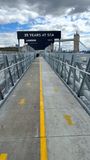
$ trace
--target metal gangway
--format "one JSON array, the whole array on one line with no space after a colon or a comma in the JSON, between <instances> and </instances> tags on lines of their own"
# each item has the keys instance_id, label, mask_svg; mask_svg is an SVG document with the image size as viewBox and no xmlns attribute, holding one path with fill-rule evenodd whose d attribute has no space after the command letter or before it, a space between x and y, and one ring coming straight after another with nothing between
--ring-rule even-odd
<instances>
[{"instance_id":1,"label":"metal gangway","mask_svg":"<svg viewBox=\"0 0 90 160\"><path fill-rule=\"evenodd\" d=\"M27 160L25 159L35 160L89 160L90 154L90 89L90 55L88 54L71 53L49 52L47 50L38 52L33 51L31 52L5 53L0 56L1 57L0 66L0 110L0 160Z\"/></svg>"},{"instance_id":2,"label":"metal gangway","mask_svg":"<svg viewBox=\"0 0 90 160\"><path fill-rule=\"evenodd\" d=\"M69 89L72 93L82 105L89 114L90 110L90 54L71 53L58 53L60 52L54 53L50 53L46 51L44 51L42 55L47 61L51 66L53 69L63 81L64 83ZM0 69L1 67L0 74L0 80L1 78L0 85L0 100L3 101L4 99L17 83L20 79L24 73L28 68L29 67L36 56L36 53L34 52L26 53L14 53L0 54Z\"/></svg>"}]
</instances>

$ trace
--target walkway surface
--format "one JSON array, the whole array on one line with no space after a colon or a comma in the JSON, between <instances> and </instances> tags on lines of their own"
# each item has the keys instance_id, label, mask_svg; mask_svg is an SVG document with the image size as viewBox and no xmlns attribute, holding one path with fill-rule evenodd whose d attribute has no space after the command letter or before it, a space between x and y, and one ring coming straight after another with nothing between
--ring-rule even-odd
<instances>
[{"instance_id":1,"label":"walkway surface","mask_svg":"<svg viewBox=\"0 0 90 160\"><path fill-rule=\"evenodd\" d=\"M81 106L66 87L64 85L47 63L43 58L37 58L33 63L30 69L26 73L16 87L7 100L0 109L0 160L90 160L90 117Z\"/></svg>"}]
</instances>

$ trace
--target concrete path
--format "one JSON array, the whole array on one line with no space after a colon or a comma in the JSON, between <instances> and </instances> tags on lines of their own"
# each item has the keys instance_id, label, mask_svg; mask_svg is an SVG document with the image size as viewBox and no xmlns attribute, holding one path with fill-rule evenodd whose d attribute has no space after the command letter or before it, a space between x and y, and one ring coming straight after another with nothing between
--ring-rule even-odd
<instances>
[{"instance_id":1,"label":"concrete path","mask_svg":"<svg viewBox=\"0 0 90 160\"><path fill-rule=\"evenodd\" d=\"M46 62L42 59L42 64L43 82L44 102L45 110L46 128L47 144L48 156L48 160L90 160L90 118L88 115L73 96L70 92L65 86Z\"/></svg>"},{"instance_id":2,"label":"concrete path","mask_svg":"<svg viewBox=\"0 0 90 160\"><path fill-rule=\"evenodd\" d=\"M39 135L39 109L40 104L39 99L39 92L40 94L39 87L39 82L40 73L39 64L39 59L36 59L35 61L22 79L16 87L5 103L0 109L0 160L38 160L40 159L39 148L40 148Z\"/></svg>"},{"instance_id":3,"label":"concrete path","mask_svg":"<svg viewBox=\"0 0 90 160\"><path fill-rule=\"evenodd\" d=\"M0 160L90 160L90 118L88 115L73 96L60 80L43 58L40 57L35 60L31 67L26 73L25 75L16 87L2 107L0 109Z\"/></svg>"}]
</instances>

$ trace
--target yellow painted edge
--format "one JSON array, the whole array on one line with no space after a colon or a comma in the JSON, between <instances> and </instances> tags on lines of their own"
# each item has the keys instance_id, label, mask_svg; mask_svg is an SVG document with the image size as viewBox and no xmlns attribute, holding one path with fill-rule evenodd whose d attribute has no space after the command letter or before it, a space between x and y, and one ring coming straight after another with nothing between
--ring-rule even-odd
<instances>
[{"instance_id":1,"label":"yellow painted edge","mask_svg":"<svg viewBox=\"0 0 90 160\"><path fill-rule=\"evenodd\" d=\"M0 160L7 160L7 156L8 157L7 153L1 153L0 156Z\"/></svg>"},{"instance_id":2,"label":"yellow painted edge","mask_svg":"<svg viewBox=\"0 0 90 160\"><path fill-rule=\"evenodd\" d=\"M42 87L42 67L40 62L40 160L48 160L47 156L48 158L47 153L47 149L46 134L45 121L44 106L43 90Z\"/></svg>"}]
</instances>

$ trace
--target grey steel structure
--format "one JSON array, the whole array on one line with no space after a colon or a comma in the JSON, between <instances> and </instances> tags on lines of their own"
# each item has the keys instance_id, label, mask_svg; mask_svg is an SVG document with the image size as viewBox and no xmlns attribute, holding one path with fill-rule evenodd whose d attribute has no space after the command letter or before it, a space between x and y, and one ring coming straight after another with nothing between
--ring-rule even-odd
<instances>
[{"instance_id":1,"label":"grey steel structure","mask_svg":"<svg viewBox=\"0 0 90 160\"><path fill-rule=\"evenodd\" d=\"M49 53L45 51L43 55L46 60L50 65L53 69L63 81L65 84L70 90L79 101L87 112L90 114L90 54L84 54L76 53L78 54L72 53Z\"/></svg>"},{"instance_id":2,"label":"grey steel structure","mask_svg":"<svg viewBox=\"0 0 90 160\"><path fill-rule=\"evenodd\" d=\"M48 52L45 50L42 55L44 56L44 57L54 70L63 81L65 84L79 101L88 113L90 114L90 54L84 54L76 53L78 54L72 53L59 53L61 52L54 53ZM31 52L25 53L21 52L23 53L8 54L4 54L0 55L0 105L1 105L12 90L13 89L24 74L24 73L28 68L29 67L36 56L36 52Z\"/></svg>"},{"instance_id":3,"label":"grey steel structure","mask_svg":"<svg viewBox=\"0 0 90 160\"><path fill-rule=\"evenodd\" d=\"M3 104L3 103L8 96L9 94L19 81L24 74L25 72L30 66L34 59L36 55L35 56L35 52L29 52L25 53L21 52L23 53L18 52L20 53L1 54L0 57L0 105Z\"/></svg>"}]
</instances>

